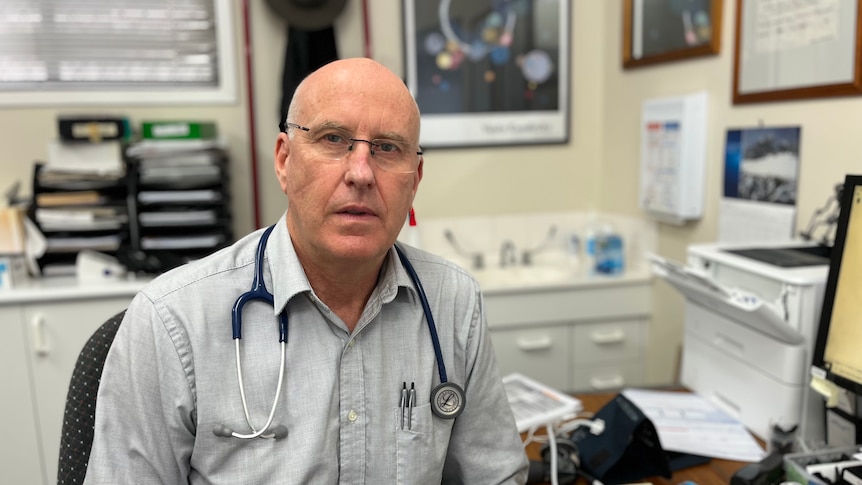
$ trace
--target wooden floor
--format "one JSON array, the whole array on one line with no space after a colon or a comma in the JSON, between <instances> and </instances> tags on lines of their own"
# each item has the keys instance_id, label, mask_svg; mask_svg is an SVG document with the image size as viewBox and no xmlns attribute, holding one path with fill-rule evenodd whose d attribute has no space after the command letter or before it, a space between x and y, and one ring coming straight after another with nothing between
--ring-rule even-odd
<instances>
[{"instance_id":1,"label":"wooden floor","mask_svg":"<svg viewBox=\"0 0 862 485\"><path fill-rule=\"evenodd\" d=\"M668 479L661 477L652 477L646 478L641 482L664 485L678 485L686 481L691 481L698 485L725 485L729 483L733 474L748 463L717 459L713 459L708 463L680 470L673 473L672 478ZM617 395L617 392L611 393L588 393L575 395L582 401L585 412L596 412ZM527 453L531 460L540 460L540 444L534 443L527 447ZM586 480L580 479L577 484L587 484Z\"/></svg>"}]
</instances>

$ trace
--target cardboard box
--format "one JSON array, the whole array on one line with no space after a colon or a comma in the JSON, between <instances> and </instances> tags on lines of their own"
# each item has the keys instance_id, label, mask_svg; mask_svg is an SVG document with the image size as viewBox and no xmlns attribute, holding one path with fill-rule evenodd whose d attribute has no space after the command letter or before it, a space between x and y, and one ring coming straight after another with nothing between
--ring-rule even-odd
<instances>
[{"instance_id":1,"label":"cardboard box","mask_svg":"<svg viewBox=\"0 0 862 485\"><path fill-rule=\"evenodd\" d=\"M28 277L27 267L25 259L25 235L23 221L23 210L16 208L0 208L0 290L20 286Z\"/></svg>"},{"instance_id":2,"label":"cardboard box","mask_svg":"<svg viewBox=\"0 0 862 485\"><path fill-rule=\"evenodd\" d=\"M23 220L24 215L22 209L5 207L0 209L0 255L23 255L25 251L25 234Z\"/></svg>"}]
</instances>

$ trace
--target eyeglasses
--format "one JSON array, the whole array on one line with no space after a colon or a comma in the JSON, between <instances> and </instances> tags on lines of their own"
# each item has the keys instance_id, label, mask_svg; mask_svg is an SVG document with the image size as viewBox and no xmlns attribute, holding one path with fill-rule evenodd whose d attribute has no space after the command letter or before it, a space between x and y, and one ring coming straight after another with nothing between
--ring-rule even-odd
<instances>
[{"instance_id":1,"label":"eyeglasses","mask_svg":"<svg viewBox=\"0 0 862 485\"><path fill-rule=\"evenodd\" d=\"M371 158L376 166L387 171L397 173L413 173L417 171L420 159L423 152L416 147L405 142L388 139L377 138L370 140L352 138L350 133L334 127L328 128L320 128L313 131L309 128L293 123L286 123L284 132L291 128L298 129L306 133L315 151L321 156L334 161L344 159L354 148L356 142L369 143Z\"/></svg>"}]
</instances>

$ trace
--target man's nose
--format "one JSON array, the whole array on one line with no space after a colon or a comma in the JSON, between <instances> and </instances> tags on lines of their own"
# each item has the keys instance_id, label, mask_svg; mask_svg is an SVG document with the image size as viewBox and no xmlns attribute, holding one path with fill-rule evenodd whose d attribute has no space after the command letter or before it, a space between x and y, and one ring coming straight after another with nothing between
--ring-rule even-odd
<instances>
[{"instance_id":1,"label":"man's nose","mask_svg":"<svg viewBox=\"0 0 862 485\"><path fill-rule=\"evenodd\" d=\"M346 175L347 179L356 184L361 185L371 184L374 179L373 160L373 145L370 141L358 139L351 139L351 144L348 150L348 156L344 158L347 164L347 171ZM369 145L367 151L355 142L364 142Z\"/></svg>"}]
</instances>

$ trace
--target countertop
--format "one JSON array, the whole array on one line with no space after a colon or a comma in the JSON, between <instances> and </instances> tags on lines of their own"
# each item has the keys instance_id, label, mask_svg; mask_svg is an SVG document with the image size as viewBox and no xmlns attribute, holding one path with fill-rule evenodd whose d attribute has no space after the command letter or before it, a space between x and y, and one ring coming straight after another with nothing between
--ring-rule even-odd
<instances>
[{"instance_id":1,"label":"countertop","mask_svg":"<svg viewBox=\"0 0 862 485\"><path fill-rule=\"evenodd\" d=\"M107 279L96 282L80 282L73 276L49 276L51 277L32 278L17 286L11 288L0 290L0 305L40 302L89 299L93 298L120 297L128 296L130 300L139 291L150 281L151 277L131 277L120 279Z\"/></svg>"}]
</instances>

